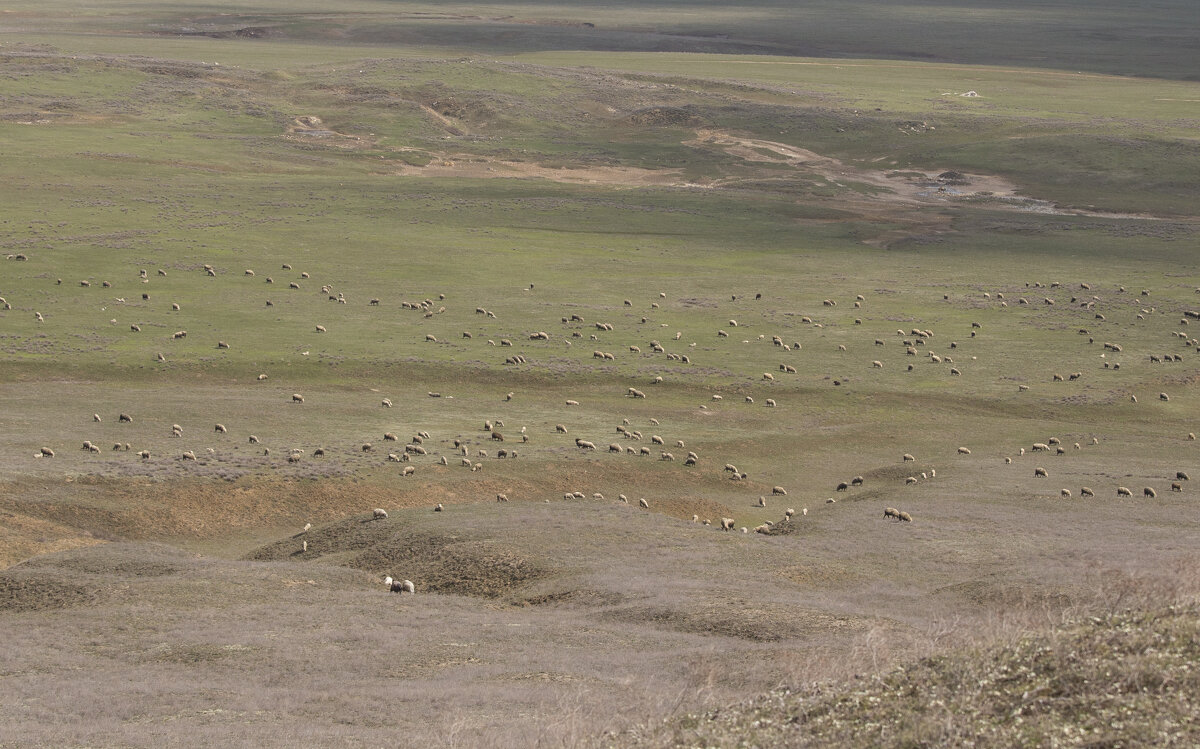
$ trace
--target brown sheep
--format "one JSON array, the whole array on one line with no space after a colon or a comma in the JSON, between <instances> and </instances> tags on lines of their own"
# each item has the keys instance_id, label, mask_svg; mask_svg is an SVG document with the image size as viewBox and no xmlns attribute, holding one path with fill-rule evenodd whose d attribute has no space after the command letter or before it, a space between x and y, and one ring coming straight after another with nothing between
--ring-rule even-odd
<instances>
[{"instance_id":1,"label":"brown sheep","mask_svg":"<svg viewBox=\"0 0 1200 749\"><path fill-rule=\"evenodd\" d=\"M1186 472L1182 471L1177 471L1176 478L1180 480L1190 480L1189 476Z\"/></svg>"},{"instance_id":2,"label":"brown sheep","mask_svg":"<svg viewBox=\"0 0 1200 749\"><path fill-rule=\"evenodd\" d=\"M1178 492L1182 492L1182 486L1180 482L1171 482L1171 491Z\"/></svg>"},{"instance_id":3,"label":"brown sheep","mask_svg":"<svg viewBox=\"0 0 1200 749\"><path fill-rule=\"evenodd\" d=\"M1156 498L1157 496L1156 491L1151 487L1144 487L1143 492L1144 496L1150 498Z\"/></svg>"},{"instance_id":4,"label":"brown sheep","mask_svg":"<svg viewBox=\"0 0 1200 749\"><path fill-rule=\"evenodd\" d=\"M1035 477L1048 477L1048 474L1044 468L1040 467L1035 467L1034 474Z\"/></svg>"},{"instance_id":5,"label":"brown sheep","mask_svg":"<svg viewBox=\"0 0 1200 749\"><path fill-rule=\"evenodd\" d=\"M123 413L119 414L119 422L124 423L132 423L133 419L130 415Z\"/></svg>"}]
</instances>

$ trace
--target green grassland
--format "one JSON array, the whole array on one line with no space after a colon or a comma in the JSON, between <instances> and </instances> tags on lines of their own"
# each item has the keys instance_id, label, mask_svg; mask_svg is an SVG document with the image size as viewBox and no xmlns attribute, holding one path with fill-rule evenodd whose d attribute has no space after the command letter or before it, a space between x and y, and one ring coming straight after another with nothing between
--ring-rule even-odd
<instances>
[{"instance_id":1,"label":"green grassland","mask_svg":"<svg viewBox=\"0 0 1200 749\"><path fill-rule=\"evenodd\" d=\"M1161 3L1154 14L1111 3L832 4L705 4L435 6L403 3L90 3L56 2L10 4L0 16L0 178L0 622L0 746L294 744L579 745L726 739L697 717L661 725L785 685L846 678L958 647L976 648L1078 617L1194 600L1199 530L1189 473L1197 473L1198 362L1200 154L1187 3ZM418 596L387 595L384 575L413 579ZM421 431L424 453L394 462ZM885 506L912 513L911 524L883 519ZM1063 452L1031 450L1054 437Z\"/></svg>"}]
</instances>

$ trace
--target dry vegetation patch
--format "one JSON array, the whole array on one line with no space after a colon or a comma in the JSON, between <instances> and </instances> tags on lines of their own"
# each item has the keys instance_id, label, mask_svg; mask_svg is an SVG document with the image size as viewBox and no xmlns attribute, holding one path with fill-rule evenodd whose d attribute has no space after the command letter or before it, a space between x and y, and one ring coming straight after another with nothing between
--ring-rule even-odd
<instances>
[{"instance_id":1,"label":"dry vegetation patch","mask_svg":"<svg viewBox=\"0 0 1200 749\"><path fill-rule=\"evenodd\" d=\"M79 583L65 582L57 576L25 570L8 570L0 573L0 612L17 613L89 605L100 599L102 594L94 583Z\"/></svg>"},{"instance_id":2,"label":"dry vegetation patch","mask_svg":"<svg viewBox=\"0 0 1200 749\"><path fill-rule=\"evenodd\" d=\"M845 684L782 688L739 705L673 721L666 729L645 738L605 742L610 746L906 747L911 746L1194 746L1200 739L1200 635L1200 606L1182 605L1163 609L1135 610L1094 618L1074 626L1000 646L966 650L924 659L889 673Z\"/></svg>"}]
</instances>

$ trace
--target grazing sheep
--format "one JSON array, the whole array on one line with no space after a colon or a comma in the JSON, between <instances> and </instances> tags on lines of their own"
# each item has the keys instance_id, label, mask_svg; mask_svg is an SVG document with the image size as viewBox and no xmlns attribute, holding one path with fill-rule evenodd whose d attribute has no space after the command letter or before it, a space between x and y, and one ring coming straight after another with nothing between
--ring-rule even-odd
<instances>
[{"instance_id":1,"label":"grazing sheep","mask_svg":"<svg viewBox=\"0 0 1200 749\"><path fill-rule=\"evenodd\" d=\"M595 444L589 441L583 440L578 438L574 441L578 447L582 449L595 450L596 448Z\"/></svg>"},{"instance_id":2,"label":"grazing sheep","mask_svg":"<svg viewBox=\"0 0 1200 749\"><path fill-rule=\"evenodd\" d=\"M260 381L264 381L268 379L268 375L265 374L265 373L257 375L257 380Z\"/></svg>"},{"instance_id":3,"label":"grazing sheep","mask_svg":"<svg viewBox=\"0 0 1200 749\"><path fill-rule=\"evenodd\" d=\"M1160 400L1165 401L1169 401L1170 398L1169 398L1168 394L1164 392L1160 392L1158 396Z\"/></svg>"},{"instance_id":4,"label":"grazing sheep","mask_svg":"<svg viewBox=\"0 0 1200 749\"><path fill-rule=\"evenodd\" d=\"M1186 472L1182 471L1177 471L1176 478L1180 480L1190 480L1189 476Z\"/></svg>"},{"instance_id":5,"label":"grazing sheep","mask_svg":"<svg viewBox=\"0 0 1200 749\"><path fill-rule=\"evenodd\" d=\"M575 400L566 400L564 405L571 406L578 406L579 402Z\"/></svg>"},{"instance_id":6,"label":"grazing sheep","mask_svg":"<svg viewBox=\"0 0 1200 749\"><path fill-rule=\"evenodd\" d=\"M610 453L622 453L623 449L621 445L617 443L610 443L608 449Z\"/></svg>"},{"instance_id":7,"label":"grazing sheep","mask_svg":"<svg viewBox=\"0 0 1200 749\"><path fill-rule=\"evenodd\" d=\"M1177 482L1171 482L1171 491L1182 492L1182 487L1181 483Z\"/></svg>"},{"instance_id":8,"label":"grazing sheep","mask_svg":"<svg viewBox=\"0 0 1200 749\"><path fill-rule=\"evenodd\" d=\"M721 530L728 532L734 529L735 524L735 520L732 518L721 518L720 521Z\"/></svg>"},{"instance_id":9,"label":"grazing sheep","mask_svg":"<svg viewBox=\"0 0 1200 749\"><path fill-rule=\"evenodd\" d=\"M217 349L228 349L230 348L229 344L224 341L217 341Z\"/></svg>"},{"instance_id":10,"label":"grazing sheep","mask_svg":"<svg viewBox=\"0 0 1200 749\"><path fill-rule=\"evenodd\" d=\"M970 455L971 453L970 449L966 447L959 447L957 451L959 455L960 454L965 455Z\"/></svg>"},{"instance_id":11,"label":"grazing sheep","mask_svg":"<svg viewBox=\"0 0 1200 749\"><path fill-rule=\"evenodd\" d=\"M849 485L845 482L841 482L836 486L836 491L848 491Z\"/></svg>"},{"instance_id":12,"label":"grazing sheep","mask_svg":"<svg viewBox=\"0 0 1200 749\"><path fill-rule=\"evenodd\" d=\"M1012 462L1012 458L1010 457L1005 457L1004 461L1006 465L1007 464L1011 464Z\"/></svg>"},{"instance_id":13,"label":"grazing sheep","mask_svg":"<svg viewBox=\"0 0 1200 749\"><path fill-rule=\"evenodd\" d=\"M638 503L640 507L644 509L649 509L649 505L646 499L644 497L639 499Z\"/></svg>"},{"instance_id":14,"label":"grazing sheep","mask_svg":"<svg viewBox=\"0 0 1200 749\"><path fill-rule=\"evenodd\" d=\"M292 393L291 399L293 403L304 403L304 396L298 393Z\"/></svg>"},{"instance_id":15,"label":"grazing sheep","mask_svg":"<svg viewBox=\"0 0 1200 749\"><path fill-rule=\"evenodd\" d=\"M385 578L384 584L388 588L389 592L398 594L411 593L415 594L415 586L410 580L393 580L390 576Z\"/></svg>"},{"instance_id":16,"label":"grazing sheep","mask_svg":"<svg viewBox=\"0 0 1200 749\"><path fill-rule=\"evenodd\" d=\"M912 516L907 512L901 511L898 516L898 520L905 522L912 522Z\"/></svg>"},{"instance_id":17,"label":"grazing sheep","mask_svg":"<svg viewBox=\"0 0 1200 749\"><path fill-rule=\"evenodd\" d=\"M133 419L130 415L123 413L119 414L119 423L132 423Z\"/></svg>"},{"instance_id":18,"label":"grazing sheep","mask_svg":"<svg viewBox=\"0 0 1200 749\"><path fill-rule=\"evenodd\" d=\"M373 511L373 520L380 520L387 519L388 515L387 511L381 508L375 508Z\"/></svg>"},{"instance_id":19,"label":"grazing sheep","mask_svg":"<svg viewBox=\"0 0 1200 749\"><path fill-rule=\"evenodd\" d=\"M906 485L916 484L918 480L914 476L906 477L905 482Z\"/></svg>"},{"instance_id":20,"label":"grazing sheep","mask_svg":"<svg viewBox=\"0 0 1200 749\"><path fill-rule=\"evenodd\" d=\"M555 431L559 433L567 433L567 428L562 424L557 424L555 427Z\"/></svg>"},{"instance_id":21,"label":"grazing sheep","mask_svg":"<svg viewBox=\"0 0 1200 749\"><path fill-rule=\"evenodd\" d=\"M143 450L138 453L138 456L143 459L149 459L151 456L150 452Z\"/></svg>"},{"instance_id":22,"label":"grazing sheep","mask_svg":"<svg viewBox=\"0 0 1200 749\"><path fill-rule=\"evenodd\" d=\"M774 486L772 489L772 495L779 495L786 496L788 491L781 486Z\"/></svg>"},{"instance_id":23,"label":"grazing sheep","mask_svg":"<svg viewBox=\"0 0 1200 749\"><path fill-rule=\"evenodd\" d=\"M884 519L893 518L898 521L900 520L900 512L897 508L887 507L884 511L883 515Z\"/></svg>"},{"instance_id":24,"label":"grazing sheep","mask_svg":"<svg viewBox=\"0 0 1200 749\"><path fill-rule=\"evenodd\" d=\"M660 456L660 460L667 461L674 461L674 455L668 452L661 452Z\"/></svg>"},{"instance_id":25,"label":"grazing sheep","mask_svg":"<svg viewBox=\"0 0 1200 749\"><path fill-rule=\"evenodd\" d=\"M1133 495L1131 490L1127 488L1122 486L1118 486L1117 491L1117 496L1125 496L1132 497Z\"/></svg>"},{"instance_id":26,"label":"grazing sheep","mask_svg":"<svg viewBox=\"0 0 1200 749\"><path fill-rule=\"evenodd\" d=\"M652 435L651 438L652 444L665 445L665 441L661 436L657 435Z\"/></svg>"},{"instance_id":27,"label":"grazing sheep","mask_svg":"<svg viewBox=\"0 0 1200 749\"><path fill-rule=\"evenodd\" d=\"M768 398L765 402L766 407L776 407L776 401L773 399Z\"/></svg>"},{"instance_id":28,"label":"grazing sheep","mask_svg":"<svg viewBox=\"0 0 1200 749\"><path fill-rule=\"evenodd\" d=\"M1045 469L1041 467L1035 467L1034 472L1034 477L1049 477Z\"/></svg>"},{"instance_id":29,"label":"grazing sheep","mask_svg":"<svg viewBox=\"0 0 1200 749\"><path fill-rule=\"evenodd\" d=\"M1156 491L1151 487L1144 487L1143 492L1144 496L1150 498L1156 498L1157 496Z\"/></svg>"},{"instance_id":30,"label":"grazing sheep","mask_svg":"<svg viewBox=\"0 0 1200 749\"><path fill-rule=\"evenodd\" d=\"M193 451L186 451L182 453L182 459L187 460L196 461L197 457Z\"/></svg>"},{"instance_id":31,"label":"grazing sheep","mask_svg":"<svg viewBox=\"0 0 1200 749\"><path fill-rule=\"evenodd\" d=\"M227 428L222 424L219 423L215 424L214 431L218 433L227 433Z\"/></svg>"},{"instance_id":32,"label":"grazing sheep","mask_svg":"<svg viewBox=\"0 0 1200 749\"><path fill-rule=\"evenodd\" d=\"M1061 497L1066 498L1071 498L1073 493L1068 489L1064 488L1060 490Z\"/></svg>"},{"instance_id":33,"label":"grazing sheep","mask_svg":"<svg viewBox=\"0 0 1200 749\"><path fill-rule=\"evenodd\" d=\"M401 476L407 477L415 474L416 468L410 465L403 468L401 472Z\"/></svg>"},{"instance_id":34,"label":"grazing sheep","mask_svg":"<svg viewBox=\"0 0 1200 749\"><path fill-rule=\"evenodd\" d=\"M915 462L915 458L913 455L905 453L902 457L902 462Z\"/></svg>"}]
</instances>

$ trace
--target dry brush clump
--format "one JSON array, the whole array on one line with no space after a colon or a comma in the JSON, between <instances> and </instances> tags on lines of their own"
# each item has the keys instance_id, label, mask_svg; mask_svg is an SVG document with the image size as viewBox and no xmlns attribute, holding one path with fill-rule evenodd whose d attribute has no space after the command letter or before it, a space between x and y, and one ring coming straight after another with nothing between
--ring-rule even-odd
<instances>
[{"instance_id":1,"label":"dry brush clump","mask_svg":"<svg viewBox=\"0 0 1200 749\"><path fill-rule=\"evenodd\" d=\"M672 719L659 729L622 735L629 738L612 746L900 747L917 746L1196 746L1200 741L1200 672L1194 667L1200 656L1200 606L1192 604L1146 610L1136 609L1100 616L1044 634L1029 636L1007 645L974 648L923 659L884 674L839 684L812 684L801 688L783 687L733 706Z\"/></svg>"}]
</instances>

